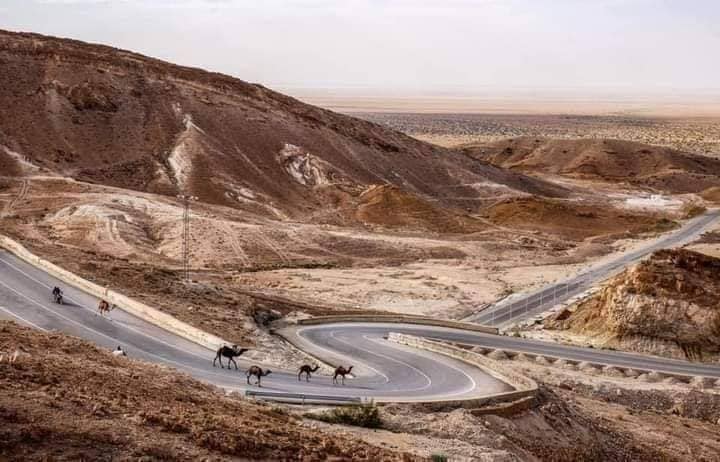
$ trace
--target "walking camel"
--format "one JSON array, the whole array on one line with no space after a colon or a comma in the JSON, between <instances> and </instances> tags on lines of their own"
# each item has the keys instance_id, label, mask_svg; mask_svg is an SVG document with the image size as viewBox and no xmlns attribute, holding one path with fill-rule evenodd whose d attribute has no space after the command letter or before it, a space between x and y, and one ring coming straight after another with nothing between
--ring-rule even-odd
<instances>
[{"instance_id":1,"label":"walking camel","mask_svg":"<svg viewBox=\"0 0 720 462\"><path fill-rule=\"evenodd\" d=\"M213 366L216 367L216 361L220 361L221 368L224 368L222 361L222 357L228 358L228 369L230 369L230 365L231 361L235 366L235 369L238 370L238 365L233 358L241 356L245 352L249 350L245 348L240 348L236 345L229 347L224 345L219 349L218 349L215 357L213 361Z\"/></svg>"},{"instance_id":2,"label":"walking camel","mask_svg":"<svg viewBox=\"0 0 720 462\"><path fill-rule=\"evenodd\" d=\"M311 376L311 372L312 373L316 372L319 368L319 365L314 365L316 366L312 367L309 365L304 365L300 367L298 375L298 381L302 380L301 379L302 374L306 374L306 380L308 383Z\"/></svg>"},{"instance_id":3,"label":"walking camel","mask_svg":"<svg viewBox=\"0 0 720 462\"><path fill-rule=\"evenodd\" d=\"M345 376L350 373L354 366L349 366L346 370L346 368L342 366L338 366L335 370L333 378L333 384L337 384L337 380L338 376L340 376L342 380L342 385L346 384L345 383Z\"/></svg>"},{"instance_id":4,"label":"walking camel","mask_svg":"<svg viewBox=\"0 0 720 462\"><path fill-rule=\"evenodd\" d=\"M258 366L252 365L248 370L246 374L247 382L248 385L251 385L250 380L250 376L257 376L257 383L258 387L261 387L261 378L270 374L273 371L269 370L264 371Z\"/></svg>"},{"instance_id":5,"label":"walking camel","mask_svg":"<svg viewBox=\"0 0 720 462\"><path fill-rule=\"evenodd\" d=\"M102 300L99 302L98 309L98 313L102 316L109 313L112 310L116 307L113 303L112 307L106 300Z\"/></svg>"}]
</instances>

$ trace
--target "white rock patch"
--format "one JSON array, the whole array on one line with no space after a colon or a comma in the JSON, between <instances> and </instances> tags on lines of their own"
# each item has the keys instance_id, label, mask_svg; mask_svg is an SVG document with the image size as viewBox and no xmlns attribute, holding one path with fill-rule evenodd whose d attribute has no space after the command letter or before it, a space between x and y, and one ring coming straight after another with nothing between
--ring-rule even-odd
<instances>
[{"instance_id":1,"label":"white rock patch","mask_svg":"<svg viewBox=\"0 0 720 462\"><path fill-rule=\"evenodd\" d=\"M22 170L26 172L29 171L38 171L40 168L31 162L24 156L17 152L16 152L5 146L0 145L0 148L8 155L13 158L19 163Z\"/></svg>"},{"instance_id":2,"label":"white rock patch","mask_svg":"<svg viewBox=\"0 0 720 462\"><path fill-rule=\"evenodd\" d=\"M300 147L287 143L279 153L280 160L287 173L297 182L305 186L313 186L326 185L332 183L330 172L331 166L325 162L305 151Z\"/></svg>"},{"instance_id":3,"label":"white rock patch","mask_svg":"<svg viewBox=\"0 0 720 462\"><path fill-rule=\"evenodd\" d=\"M168 158L168 162L171 172L176 184L181 188L185 187L192 173L193 168L192 161L192 156L193 146L196 142L196 138L198 134L206 134L203 130L194 123L191 114L184 114L183 118L183 122L185 129L179 136L174 148Z\"/></svg>"},{"instance_id":4,"label":"white rock patch","mask_svg":"<svg viewBox=\"0 0 720 462\"><path fill-rule=\"evenodd\" d=\"M636 196L625 199L625 206L629 208L654 209L658 209L677 208L683 206L683 201L657 194L653 194L648 196Z\"/></svg>"}]
</instances>

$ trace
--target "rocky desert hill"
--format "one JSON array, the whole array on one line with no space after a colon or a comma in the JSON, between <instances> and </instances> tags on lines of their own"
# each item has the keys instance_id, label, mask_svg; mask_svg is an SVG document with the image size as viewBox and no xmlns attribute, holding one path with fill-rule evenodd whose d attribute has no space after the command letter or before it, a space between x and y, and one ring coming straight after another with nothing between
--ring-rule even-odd
<instances>
[{"instance_id":1,"label":"rocky desert hill","mask_svg":"<svg viewBox=\"0 0 720 462\"><path fill-rule=\"evenodd\" d=\"M563 312L553 321L546 323L547 327L563 329L597 338L605 346L686 359L699 360L716 358L720 349L720 259L684 249L657 251L648 259L616 276L596 295L580 304L574 312Z\"/></svg>"},{"instance_id":2,"label":"rocky desert hill","mask_svg":"<svg viewBox=\"0 0 720 462\"><path fill-rule=\"evenodd\" d=\"M666 231L674 228L678 223L666 218L595 204L586 204L532 197L522 197L503 200L485 209L481 215L491 223L515 229L524 229L545 232L549 234L557 234L567 239L580 240L595 236L620 236L626 233L631 234Z\"/></svg>"},{"instance_id":3,"label":"rocky desert hill","mask_svg":"<svg viewBox=\"0 0 720 462\"><path fill-rule=\"evenodd\" d=\"M712 187L720 186L720 159L683 152L674 149L621 140L603 139L553 139L529 137L520 137L490 144L466 146L463 151L470 156L487 161L495 165L521 172L551 174L616 183L626 183L636 186L671 193L696 193Z\"/></svg>"},{"instance_id":4,"label":"rocky desert hill","mask_svg":"<svg viewBox=\"0 0 720 462\"><path fill-rule=\"evenodd\" d=\"M475 210L500 190L510 194L522 192L552 196L566 194L559 186L499 168L465 155L422 142L374 124L311 106L258 85L220 74L175 65L122 50L70 40L0 31L0 139L0 167L12 176L27 171L67 176L80 180L148 192L167 194L190 193L204 201L240 208L273 218L318 219L317 211L350 203L371 185L389 184L411 194L431 199L441 206Z\"/></svg>"},{"instance_id":5,"label":"rocky desert hill","mask_svg":"<svg viewBox=\"0 0 720 462\"><path fill-rule=\"evenodd\" d=\"M411 456L375 447L354 439L311 429L282 410L227 396L220 390L163 367L113 355L85 341L55 333L43 333L0 320L0 423L0 460L159 460L168 461L215 460L416 460Z\"/></svg>"}]
</instances>

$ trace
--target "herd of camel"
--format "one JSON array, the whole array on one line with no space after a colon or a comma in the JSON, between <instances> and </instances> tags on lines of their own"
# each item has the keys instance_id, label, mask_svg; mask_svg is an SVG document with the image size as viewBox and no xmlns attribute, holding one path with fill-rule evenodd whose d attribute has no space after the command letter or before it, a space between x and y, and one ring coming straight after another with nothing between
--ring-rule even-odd
<instances>
[{"instance_id":1,"label":"herd of camel","mask_svg":"<svg viewBox=\"0 0 720 462\"><path fill-rule=\"evenodd\" d=\"M219 361L221 368L224 368L222 361L223 356L228 359L227 368L230 369L230 363L234 364L236 370L239 370L234 358L240 356L249 349L244 348L240 348L236 345L231 347L223 346L218 349L215 357L213 361L213 366L216 367L216 362ZM251 386L250 378L254 376L257 380L256 385L260 387L262 377L269 375L272 371L268 369L264 371L261 367L252 365L246 373L247 384ZM349 374L354 366L347 367L339 366L334 370L333 380L333 384L337 384L340 377L340 383L345 384L345 376ZM312 373L318 371L319 365L312 367L309 365L304 365L300 367L298 374L298 381L300 381L304 373L307 382L309 382Z\"/></svg>"}]
</instances>

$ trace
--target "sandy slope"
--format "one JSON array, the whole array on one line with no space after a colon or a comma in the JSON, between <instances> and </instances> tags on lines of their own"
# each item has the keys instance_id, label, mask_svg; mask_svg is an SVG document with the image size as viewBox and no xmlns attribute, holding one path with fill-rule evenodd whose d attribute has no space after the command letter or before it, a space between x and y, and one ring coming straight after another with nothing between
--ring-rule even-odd
<instances>
[{"instance_id":1,"label":"sandy slope","mask_svg":"<svg viewBox=\"0 0 720 462\"><path fill-rule=\"evenodd\" d=\"M0 321L0 384L3 392L0 396L0 458L7 460L162 460L170 461L199 460L413 460L409 456L363 443L354 438L328 434L302 426L300 421L281 410L249 402L234 396L226 396L220 391L165 368L111 355L86 342L60 334L46 334Z\"/></svg>"}]
</instances>

